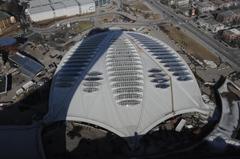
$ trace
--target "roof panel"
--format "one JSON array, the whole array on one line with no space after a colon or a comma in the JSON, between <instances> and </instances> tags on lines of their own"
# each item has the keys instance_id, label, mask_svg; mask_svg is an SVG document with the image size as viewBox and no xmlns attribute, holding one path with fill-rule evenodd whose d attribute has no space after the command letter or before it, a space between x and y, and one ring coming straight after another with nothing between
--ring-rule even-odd
<instances>
[{"instance_id":1,"label":"roof panel","mask_svg":"<svg viewBox=\"0 0 240 159\"><path fill-rule=\"evenodd\" d=\"M32 78L42 71L43 71L44 67L42 64L36 61L29 57L22 55L24 54L17 53L16 54L10 57L9 57L11 61L12 61L17 64L17 65L23 74L24 74Z\"/></svg>"}]
</instances>

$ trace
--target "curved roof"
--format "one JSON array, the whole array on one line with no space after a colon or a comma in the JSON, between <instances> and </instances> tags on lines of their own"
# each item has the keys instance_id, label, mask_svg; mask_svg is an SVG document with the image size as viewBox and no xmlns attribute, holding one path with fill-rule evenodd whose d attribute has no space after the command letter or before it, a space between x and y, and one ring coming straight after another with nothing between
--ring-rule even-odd
<instances>
[{"instance_id":1,"label":"curved roof","mask_svg":"<svg viewBox=\"0 0 240 159\"><path fill-rule=\"evenodd\" d=\"M89 123L102 127L122 137L134 136L134 134L144 134L162 122L176 115L191 112L195 112L206 113L205 105L203 104L200 91L197 83L190 69L179 55L171 48L161 41L149 36L140 33L116 30L112 30L89 37L78 43L66 54L59 66L54 77L50 97L50 106L48 115L46 117L46 121L52 122L62 120L71 120Z\"/></svg>"}]
</instances>

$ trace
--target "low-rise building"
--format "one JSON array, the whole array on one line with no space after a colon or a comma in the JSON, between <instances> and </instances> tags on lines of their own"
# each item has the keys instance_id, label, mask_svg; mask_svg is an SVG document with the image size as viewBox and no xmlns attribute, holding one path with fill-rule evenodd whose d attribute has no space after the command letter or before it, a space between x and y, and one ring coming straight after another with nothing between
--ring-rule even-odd
<instances>
[{"instance_id":1,"label":"low-rise building","mask_svg":"<svg viewBox=\"0 0 240 159\"><path fill-rule=\"evenodd\" d=\"M211 17L209 18L208 16L207 18L201 19L198 20L198 23L200 27L202 27L207 30L211 31L212 33L216 33L221 30L225 29L225 25L221 23L218 22Z\"/></svg>"},{"instance_id":2,"label":"low-rise building","mask_svg":"<svg viewBox=\"0 0 240 159\"><path fill-rule=\"evenodd\" d=\"M82 14L86 14L95 12L95 2L92 0L76 0L78 1L81 13Z\"/></svg>"},{"instance_id":3,"label":"low-rise building","mask_svg":"<svg viewBox=\"0 0 240 159\"><path fill-rule=\"evenodd\" d=\"M223 33L223 37L224 41L231 43L237 42L235 43L239 42L239 46L240 44L240 29L231 29L229 30L225 30Z\"/></svg>"},{"instance_id":4,"label":"low-rise building","mask_svg":"<svg viewBox=\"0 0 240 159\"><path fill-rule=\"evenodd\" d=\"M186 7L181 7L179 10L179 12L185 16L189 17L192 16L191 11L191 7L190 9L187 5Z\"/></svg>"},{"instance_id":5,"label":"low-rise building","mask_svg":"<svg viewBox=\"0 0 240 159\"><path fill-rule=\"evenodd\" d=\"M240 5L240 1L238 0L212 0L211 2L215 5L217 9L224 9L232 7L235 7Z\"/></svg>"},{"instance_id":6,"label":"low-rise building","mask_svg":"<svg viewBox=\"0 0 240 159\"><path fill-rule=\"evenodd\" d=\"M177 6L178 7L185 6L189 5L190 0L163 0L162 3L172 6Z\"/></svg>"},{"instance_id":7,"label":"low-rise building","mask_svg":"<svg viewBox=\"0 0 240 159\"><path fill-rule=\"evenodd\" d=\"M49 5L50 4L49 0L30 0L29 3L30 8L34 8L42 6Z\"/></svg>"},{"instance_id":8,"label":"low-rise building","mask_svg":"<svg viewBox=\"0 0 240 159\"><path fill-rule=\"evenodd\" d=\"M38 61L28 56L26 56L18 52L17 53L11 56L9 56L9 59L13 65L15 65L21 72L23 74L27 77L31 79L32 79L37 76L44 71L44 65Z\"/></svg>"},{"instance_id":9,"label":"low-rise building","mask_svg":"<svg viewBox=\"0 0 240 159\"><path fill-rule=\"evenodd\" d=\"M51 6L54 11L54 15L56 18L60 17L64 17L68 15L65 13L67 13L65 9L65 5L62 3L53 3Z\"/></svg>"},{"instance_id":10,"label":"low-rise building","mask_svg":"<svg viewBox=\"0 0 240 159\"><path fill-rule=\"evenodd\" d=\"M234 24L239 24L240 22L240 9L235 9L237 10L229 10L222 12L217 15L216 20L225 24L231 25Z\"/></svg>"},{"instance_id":11,"label":"low-rise building","mask_svg":"<svg viewBox=\"0 0 240 159\"><path fill-rule=\"evenodd\" d=\"M30 20L34 22L38 22L52 19L57 18L64 17L68 17L78 15L86 14L95 12L95 1L93 0L39 0L33 0L29 2L29 7L26 11L26 13L30 18Z\"/></svg>"},{"instance_id":12,"label":"low-rise building","mask_svg":"<svg viewBox=\"0 0 240 159\"><path fill-rule=\"evenodd\" d=\"M0 11L0 35L4 33L4 32L8 27L12 26L12 24L16 23L15 17L10 15L7 13L3 11Z\"/></svg>"},{"instance_id":13,"label":"low-rise building","mask_svg":"<svg viewBox=\"0 0 240 159\"><path fill-rule=\"evenodd\" d=\"M28 3L29 1L30 5L31 6L36 6L34 7L41 5L45 5L49 4L49 0L19 0L20 4L23 3ZM96 6L104 6L108 4L110 4L111 0L94 0ZM51 2L55 2L54 3L62 1L63 0L51 0ZM76 1L74 0L66 0L67 2L70 1Z\"/></svg>"},{"instance_id":14,"label":"low-rise building","mask_svg":"<svg viewBox=\"0 0 240 159\"><path fill-rule=\"evenodd\" d=\"M203 1L205 2L201 2L197 3L197 8L200 13L203 13L213 11L217 9L213 3L209 1Z\"/></svg>"},{"instance_id":15,"label":"low-rise building","mask_svg":"<svg viewBox=\"0 0 240 159\"><path fill-rule=\"evenodd\" d=\"M42 6L31 8L25 12L27 12L27 13L30 17L31 21L35 22L42 21L50 19L53 19L55 17L54 14L52 7L49 5L45 5L47 6Z\"/></svg>"},{"instance_id":16,"label":"low-rise building","mask_svg":"<svg viewBox=\"0 0 240 159\"><path fill-rule=\"evenodd\" d=\"M65 11L66 16L73 16L81 14L80 11L79 5L77 1L73 0L69 0L67 1L62 1L63 5L64 4L66 12Z\"/></svg>"},{"instance_id":17,"label":"low-rise building","mask_svg":"<svg viewBox=\"0 0 240 159\"><path fill-rule=\"evenodd\" d=\"M191 1L187 0L175 0L176 7L177 6L181 7L179 6L185 6L189 5L189 2Z\"/></svg>"}]
</instances>

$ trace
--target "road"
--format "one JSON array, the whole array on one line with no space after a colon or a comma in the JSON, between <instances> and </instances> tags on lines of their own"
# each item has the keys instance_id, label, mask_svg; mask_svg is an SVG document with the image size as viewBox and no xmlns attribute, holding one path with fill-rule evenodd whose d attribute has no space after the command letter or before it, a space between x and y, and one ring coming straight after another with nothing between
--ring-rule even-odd
<instances>
[{"instance_id":1,"label":"road","mask_svg":"<svg viewBox=\"0 0 240 159\"><path fill-rule=\"evenodd\" d=\"M198 28L183 19L173 11L169 8L160 3L161 2L151 1L145 0L149 5L156 9L160 12L164 14L174 23L178 25L189 33L190 33L192 37L201 42L207 48L213 51L217 55L224 61L230 64L235 70L240 71L240 51L237 49L233 49L225 47L224 45L208 35L207 35L199 30Z\"/></svg>"},{"instance_id":2,"label":"road","mask_svg":"<svg viewBox=\"0 0 240 159\"><path fill-rule=\"evenodd\" d=\"M51 25L43 28L35 27L31 26L30 29L31 30L35 32L42 33L50 33L55 31L56 29L57 31L56 24L58 24L65 25L71 23L82 21L87 21L92 19L92 21L98 21L97 19L103 16L116 15L120 15L128 18L134 21L138 20L133 16L129 14L123 12L115 11L110 11L112 12L101 13L97 12L96 14L87 15L79 16L74 17L65 19L64 20L58 21ZM140 22L144 22L142 21L137 21ZM155 22L157 21L152 21ZM149 22L151 22L150 20Z\"/></svg>"},{"instance_id":3,"label":"road","mask_svg":"<svg viewBox=\"0 0 240 159\"><path fill-rule=\"evenodd\" d=\"M74 17L58 21L49 26L42 28L30 26L30 31L31 29L34 33L47 34L52 33L59 29L57 26L57 24L64 25L71 23L83 21L87 21L91 20L94 21L95 26L97 27L101 27L118 26L130 26L134 27L143 26L155 25L157 24L159 25L167 23L164 21L159 22L158 20L140 20L133 16L129 14L123 12L115 11L108 12L104 13L99 13L97 10L96 14L81 16ZM99 18L103 16L108 16L110 15L120 15L128 18L136 22L119 22L113 23L99 24Z\"/></svg>"}]
</instances>

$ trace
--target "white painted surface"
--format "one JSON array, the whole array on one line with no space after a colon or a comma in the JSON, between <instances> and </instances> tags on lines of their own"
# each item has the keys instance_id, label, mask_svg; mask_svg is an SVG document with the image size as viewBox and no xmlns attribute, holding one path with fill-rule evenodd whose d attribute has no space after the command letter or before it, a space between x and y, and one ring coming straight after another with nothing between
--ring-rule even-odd
<instances>
[{"instance_id":1,"label":"white painted surface","mask_svg":"<svg viewBox=\"0 0 240 159\"><path fill-rule=\"evenodd\" d=\"M115 30L98 34L90 37L84 41L91 43L85 46L82 41L73 46L64 57L57 70L52 85L49 106L50 104L49 112L45 119L48 123L61 120L70 120L84 122L94 124L113 132L122 137L133 136L135 133L140 134L145 134L162 122L174 116L185 113L193 112L208 113L202 100L201 93L195 78L190 69L179 55L171 48L161 41L145 35L138 34L151 39L166 48L166 52L171 52L185 65L193 80L187 81L178 81L176 77L161 63L139 42L136 41L128 32L122 32ZM114 50L113 44L109 42L113 40L117 42L125 42L121 49L129 49L141 65L137 66L140 79L138 82L143 83L138 88L143 88L143 92L137 94L142 95L142 98L138 98L139 104L122 106L116 98L118 94L114 93L115 89L111 74L108 63L109 57ZM102 73L101 77L103 78L100 82L101 84L96 92L88 93L84 92L84 85L85 81L83 75L93 71L97 71ZM86 48L90 49L91 47L96 48L96 55L92 58L90 63L83 71L69 65L73 61L78 61L78 57ZM160 89L155 87L149 72L153 68L157 68L162 70L171 81L169 87L165 89ZM82 44L82 49L77 50ZM71 84L68 87L69 79ZM97 47L92 45L97 43ZM101 39L99 43L96 42ZM126 84L128 82L122 82Z\"/></svg>"}]
</instances>

